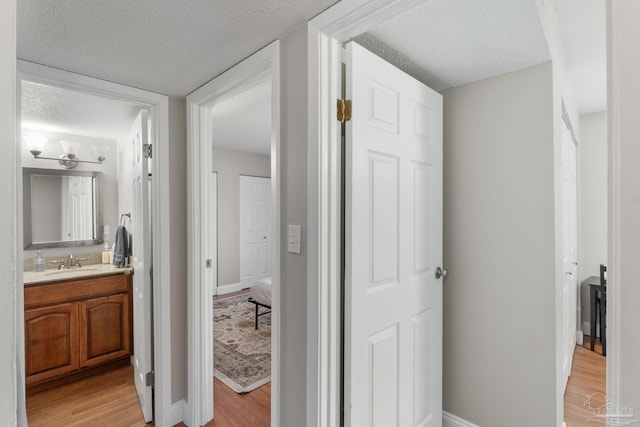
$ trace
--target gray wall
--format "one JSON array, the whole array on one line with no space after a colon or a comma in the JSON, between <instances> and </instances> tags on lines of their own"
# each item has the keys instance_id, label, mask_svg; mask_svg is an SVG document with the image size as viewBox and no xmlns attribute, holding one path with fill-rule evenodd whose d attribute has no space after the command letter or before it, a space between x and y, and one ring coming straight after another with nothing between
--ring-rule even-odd
<instances>
[{"instance_id":1,"label":"gray wall","mask_svg":"<svg viewBox=\"0 0 640 427\"><path fill-rule=\"evenodd\" d=\"M3 385L0 389L0 412L6 425L15 425L17 421L16 414L17 400L23 400L20 391L16 395L17 379L22 374L17 374L16 348L16 323L22 322L22 316L15 317L17 272L22 269L17 258L16 237L16 181L16 135L15 130L16 106L16 0L0 1L0 42L0 91L3 95L0 99L0 138L2 142L3 154L0 158L0 180L3 184L5 191L0 192L0 223L5 224L0 229L0 258L3 262L0 271L0 340L0 375Z\"/></svg>"},{"instance_id":2,"label":"gray wall","mask_svg":"<svg viewBox=\"0 0 640 427\"><path fill-rule=\"evenodd\" d=\"M32 221L32 236L36 236L35 241L40 242L46 242L59 241L63 240L62 235L62 177L45 177L41 175L32 176L31 194L32 206L31 218L24 218L24 221ZM46 206L46 209L41 209Z\"/></svg>"},{"instance_id":3,"label":"gray wall","mask_svg":"<svg viewBox=\"0 0 640 427\"><path fill-rule=\"evenodd\" d=\"M270 156L222 149L213 149L213 169L217 172L218 210L218 287L240 283L240 255L239 232L239 176L244 175L264 177L270 177Z\"/></svg>"},{"instance_id":4,"label":"gray wall","mask_svg":"<svg viewBox=\"0 0 640 427\"><path fill-rule=\"evenodd\" d=\"M302 230L301 255L288 254L286 244L281 244L281 334L280 345L281 387L279 399L281 414L281 422L279 427L295 427L304 426L306 422L306 378L307 310L307 168L307 56L307 35L306 26L282 39L280 47L281 63L281 178L280 186L281 204L281 242L287 242L287 224L301 224Z\"/></svg>"},{"instance_id":5,"label":"gray wall","mask_svg":"<svg viewBox=\"0 0 640 427\"><path fill-rule=\"evenodd\" d=\"M635 408L636 419L640 405L640 341L638 331L640 320L640 287L638 283L640 276L640 218L639 210L640 190L640 145L638 141L638 118L640 114L640 55L640 27L637 22L640 15L640 3L636 0L608 0L608 26L614 28L608 34L609 67L608 71L609 87L609 128L610 170L609 193L610 218L609 257L617 256L618 265L610 265L608 284L618 291L608 295L608 303L618 307L618 318L610 318L609 325L614 321L619 330L608 336L607 372L614 368L619 377L619 395L607 396L630 408ZM618 366L611 365L616 359L620 361ZM616 395L617 390L612 387L609 391ZM614 92L611 88L619 88Z\"/></svg>"},{"instance_id":6,"label":"gray wall","mask_svg":"<svg viewBox=\"0 0 640 427\"><path fill-rule=\"evenodd\" d=\"M451 273L444 284L444 334L443 405L445 410L481 426L553 426L556 420L555 367L554 213L552 87L552 66L549 63L444 91L444 264Z\"/></svg>"},{"instance_id":7,"label":"gray wall","mask_svg":"<svg viewBox=\"0 0 640 427\"><path fill-rule=\"evenodd\" d=\"M186 162L186 106L185 99L171 97L169 101L169 154L171 161L171 167L169 173L170 190L169 188L171 226L169 231L170 235L171 255L171 302L171 352L172 386L172 402L175 403L187 398L187 232L187 204L186 191L187 185Z\"/></svg>"}]
</instances>

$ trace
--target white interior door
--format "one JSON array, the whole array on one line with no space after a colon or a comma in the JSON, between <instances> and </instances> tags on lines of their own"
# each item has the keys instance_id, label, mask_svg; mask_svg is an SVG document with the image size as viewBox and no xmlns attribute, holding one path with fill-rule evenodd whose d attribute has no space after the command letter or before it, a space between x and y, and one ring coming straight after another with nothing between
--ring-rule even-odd
<instances>
[{"instance_id":1,"label":"white interior door","mask_svg":"<svg viewBox=\"0 0 640 427\"><path fill-rule=\"evenodd\" d=\"M62 211L62 240L74 241L79 240L88 240L94 237L93 223L94 221L94 207L95 203L92 196L93 192L93 178L81 176L65 176L61 178L62 182Z\"/></svg>"},{"instance_id":2,"label":"white interior door","mask_svg":"<svg viewBox=\"0 0 640 427\"><path fill-rule=\"evenodd\" d=\"M153 370L152 325L152 307L151 254L149 192L149 161L143 154L144 147L148 142L148 123L147 112L142 110L137 117L128 136L133 152L133 170L132 177L133 199L131 218L132 256L132 264L134 271L133 279L134 343L134 354L131 360L134 366L135 384L145 421L150 422L153 416L152 393L152 385L147 385L146 374Z\"/></svg>"},{"instance_id":3,"label":"white interior door","mask_svg":"<svg viewBox=\"0 0 640 427\"><path fill-rule=\"evenodd\" d=\"M346 46L346 95L352 102L352 119L346 125L346 183L345 394L345 422L350 427L442 426L442 279L436 279L435 270L442 262L442 96L351 41Z\"/></svg>"},{"instance_id":4,"label":"white interior door","mask_svg":"<svg viewBox=\"0 0 640 427\"><path fill-rule=\"evenodd\" d=\"M270 252L271 242L271 182L270 178L246 176L240 176L240 280L243 287L248 286L260 279L271 275L271 256Z\"/></svg>"},{"instance_id":5,"label":"white interior door","mask_svg":"<svg viewBox=\"0 0 640 427\"><path fill-rule=\"evenodd\" d=\"M565 386L571 371L573 354L576 343L577 321L577 299L578 295L577 266L577 183L576 156L576 147L569 128L563 123L562 155L563 185L562 205L563 225L563 264L565 273L562 292L563 322L563 345L562 349L563 355L563 372L565 379Z\"/></svg>"}]
</instances>

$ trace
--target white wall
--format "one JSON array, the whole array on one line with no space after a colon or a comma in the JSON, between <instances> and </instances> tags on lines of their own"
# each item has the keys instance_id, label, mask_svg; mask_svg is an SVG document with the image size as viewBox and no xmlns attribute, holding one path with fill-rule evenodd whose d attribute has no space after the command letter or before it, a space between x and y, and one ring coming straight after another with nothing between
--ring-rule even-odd
<instances>
[{"instance_id":1,"label":"white wall","mask_svg":"<svg viewBox=\"0 0 640 427\"><path fill-rule=\"evenodd\" d=\"M169 155L171 159L171 163L169 180L170 184L170 210L171 224L170 232L171 252L171 351L172 404L183 399L187 400L187 231L187 197L186 192L187 184L186 159L187 155L186 132L186 104L184 98L169 97Z\"/></svg>"},{"instance_id":2,"label":"white wall","mask_svg":"<svg viewBox=\"0 0 640 427\"><path fill-rule=\"evenodd\" d=\"M581 138L577 147L578 165L578 284L590 276L599 276L599 264L607 264L607 227L608 223L607 210L607 163L608 159L607 146L607 112L600 112L581 116L580 120ZM577 327L582 328L584 322L590 322L590 304L587 288L581 292L581 322ZM589 334L588 330L582 331Z\"/></svg>"},{"instance_id":3,"label":"white wall","mask_svg":"<svg viewBox=\"0 0 640 427\"><path fill-rule=\"evenodd\" d=\"M602 112L580 116L580 122L581 136L578 151L579 239L579 255L578 276L579 282L591 276L599 276L599 265L607 262L607 162L608 158L607 147L607 112Z\"/></svg>"},{"instance_id":4,"label":"white wall","mask_svg":"<svg viewBox=\"0 0 640 427\"><path fill-rule=\"evenodd\" d=\"M16 119L16 0L8 0L0 2L0 73L0 136L4 153L0 158L0 180L3 184L5 191L0 192L0 223L4 224L0 229L0 258L3 262L0 271L0 340L0 377L3 385L0 389L0 411L5 425L15 425L17 421L17 401L23 401L22 393L17 391L20 363L16 361L16 322L17 272L23 270L18 265L16 241L17 236L16 199Z\"/></svg>"},{"instance_id":5,"label":"white wall","mask_svg":"<svg viewBox=\"0 0 640 427\"><path fill-rule=\"evenodd\" d=\"M279 399L281 415L280 427L295 427L304 426L306 422L306 367L307 333L307 238L307 101L307 35L306 26L281 40L281 160L281 242L287 242L287 224L301 224L302 230L301 255L288 254L286 245L281 245L281 325L280 354L281 378Z\"/></svg>"},{"instance_id":6,"label":"white wall","mask_svg":"<svg viewBox=\"0 0 640 427\"><path fill-rule=\"evenodd\" d=\"M555 377L554 184L552 171L554 160L552 103L552 65L549 63L444 91L444 264L450 273L444 284L444 332L443 409L481 426L554 426L556 418Z\"/></svg>"},{"instance_id":7,"label":"white wall","mask_svg":"<svg viewBox=\"0 0 640 427\"><path fill-rule=\"evenodd\" d=\"M218 287L240 283L239 203L239 175L244 175L264 177L270 177L271 169L270 156L222 149L213 149L213 170L217 172L218 218Z\"/></svg>"},{"instance_id":8,"label":"white wall","mask_svg":"<svg viewBox=\"0 0 640 427\"><path fill-rule=\"evenodd\" d=\"M564 402L563 395L567 379L563 368L566 334L562 333L564 326L566 305L562 290L566 277L564 261L564 248L565 240L563 222L564 218L562 149L563 115L566 113L578 140L580 140L579 117L575 101L575 88L566 64L563 39L561 33L554 2L545 0L536 0L543 29L552 61L553 83L553 102L549 108L552 113L554 150L554 163L549 172L554 174L555 178L554 186L555 210L555 280L557 293L555 297L556 309L555 315L556 321L555 345L556 361L556 380L555 395L556 399L555 418L553 425L561 426L564 418Z\"/></svg>"},{"instance_id":9,"label":"white wall","mask_svg":"<svg viewBox=\"0 0 640 427\"><path fill-rule=\"evenodd\" d=\"M640 145L638 138L640 111L640 35L640 3L636 0L607 0L608 48L608 97L609 175L609 248L608 293L607 297L608 311L608 323L607 374L607 397L635 410L636 419L640 410L640 342L638 331L640 315Z\"/></svg>"}]
</instances>

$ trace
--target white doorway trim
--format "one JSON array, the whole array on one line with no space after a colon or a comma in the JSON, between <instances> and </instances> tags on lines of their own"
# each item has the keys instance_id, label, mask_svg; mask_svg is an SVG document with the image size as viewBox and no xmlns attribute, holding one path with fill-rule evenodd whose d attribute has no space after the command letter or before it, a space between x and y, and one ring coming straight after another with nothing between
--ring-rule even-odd
<instances>
[{"instance_id":1,"label":"white doorway trim","mask_svg":"<svg viewBox=\"0 0 640 427\"><path fill-rule=\"evenodd\" d=\"M211 238L212 246L211 244L212 274L212 292L211 297L218 294L219 281L218 280L219 275L218 256L218 176L218 172L213 170L211 178L211 189L210 214L209 216L210 220L213 224Z\"/></svg>"},{"instance_id":2,"label":"white doorway trim","mask_svg":"<svg viewBox=\"0 0 640 427\"><path fill-rule=\"evenodd\" d=\"M152 121L152 139L154 146L154 155L152 159L154 174L151 190L152 194L153 271L152 276L154 285L153 300L155 395L155 407L154 414L155 424L160 427L172 425L171 414L171 342L170 293L170 249L169 234L163 231L170 229L169 198L169 100L167 96L24 61L17 60L17 90L20 94L20 85L23 80L66 88L99 96L131 102L149 108ZM17 339L20 350L24 350L24 332L22 327L18 327ZM17 307L18 326L24 310L24 301L19 297ZM22 206L21 180L18 185L17 200L18 207ZM22 294L24 287L21 275L18 275L18 293ZM22 244L18 244L18 260L22 260ZM18 125L18 149L21 141ZM22 222L21 214L18 218L19 230ZM22 162L18 154L18 167Z\"/></svg>"},{"instance_id":3,"label":"white doorway trim","mask_svg":"<svg viewBox=\"0 0 640 427\"><path fill-rule=\"evenodd\" d=\"M206 260L212 257L212 225L209 220L211 208L212 136L213 127L211 109L217 103L268 79L271 81L271 172L273 237L272 242L272 285L271 395L271 426L278 426L280 417L279 401L280 275L280 173L280 83L279 42L275 41L187 96L188 185L188 244L189 252L188 279L188 388L189 404L186 422L192 426L201 426L213 418L213 351L212 298L206 297L212 295L212 269L206 267Z\"/></svg>"},{"instance_id":4,"label":"white doorway trim","mask_svg":"<svg viewBox=\"0 0 640 427\"><path fill-rule=\"evenodd\" d=\"M341 316L340 312L341 252L340 232L341 228L340 180L341 144L340 127L336 119L336 99L341 98L341 55L342 43L411 8L425 0L356 0L340 2L310 21L308 27L308 140L310 148L308 154L308 257L307 280L308 292L307 325L308 330L307 355L307 426L327 426L340 425L342 384L341 379Z\"/></svg>"}]
</instances>

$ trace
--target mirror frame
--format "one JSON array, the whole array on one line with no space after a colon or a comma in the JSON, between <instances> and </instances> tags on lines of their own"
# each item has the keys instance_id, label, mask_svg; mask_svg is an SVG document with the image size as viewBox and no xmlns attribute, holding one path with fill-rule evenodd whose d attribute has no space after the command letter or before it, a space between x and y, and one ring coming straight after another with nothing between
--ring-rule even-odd
<instances>
[{"instance_id":1,"label":"mirror frame","mask_svg":"<svg viewBox=\"0 0 640 427\"><path fill-rule=\"evenodd\" d=\"M23 170L23 227L24 249L27 250L49 248L76 247L98 245L103 243L102 228L103 217L102 196L102 173L95 171L79 171L35 168L29 168L25 167ZM96 208L95 227L96 238L87 240L47 242L34 243L32 233L31 179L32 175L71 176L87 176L95 178L95 204Z\"/></svg>"}]
</instances>

